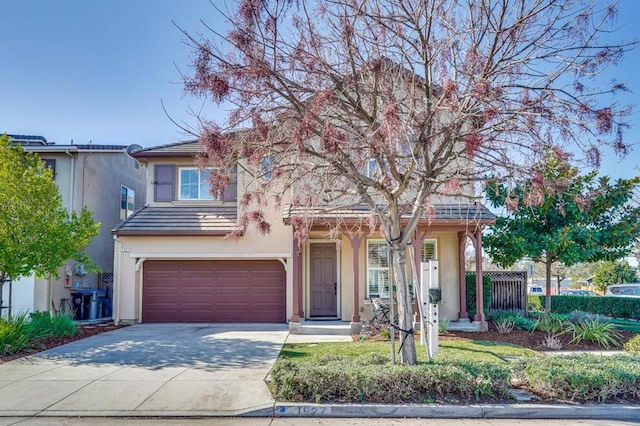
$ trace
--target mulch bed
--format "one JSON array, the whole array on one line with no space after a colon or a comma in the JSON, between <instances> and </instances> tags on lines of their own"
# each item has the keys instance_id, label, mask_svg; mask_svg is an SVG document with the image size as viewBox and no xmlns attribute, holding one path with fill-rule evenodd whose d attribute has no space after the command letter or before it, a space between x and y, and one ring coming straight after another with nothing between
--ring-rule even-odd
<instances>
[{"instance_id":1,"label":"mulch bed","mask_svg":"<svg viewBox=\"0 0 640 426\"><path fill-rule=\"evenodd\" d=\"M464 332L458 331L448 332L440 335L441 340L470 340L493 341L507 343L524 347L537 351L551 352L554 351L543 346L547 333L537 330L533 332L518 330L514 330L510 333L502 334L497 331L493 323L489 323L489 331L485 332ZM577 343L569 343L572 339L572 335L568 333L556 337L562 342L562 351L602 351L607 349L594 342L584 341ZM623 344L636 335L635 333L617 330L622 337L621 343ZM621 350L622 346L618 347L611 347L607 350Z\"/></svg>"},{"instance_id":2,"label":"mulch bed","mask_svg":"<svg viewBox=\"0 0 640 426\"><path fill-rule=\"evenodd\" d=\"M126 325L120 325L116 326L112 320L83 324L79 324L77 332L72 336L44 338L38 341L37 345L33 348L19 352L15 354L6 356L0 356L0 364L4 363L36 353L79 340L95 335L114 330L119 328L126 327Z\"/></svg>"}]
</instances>

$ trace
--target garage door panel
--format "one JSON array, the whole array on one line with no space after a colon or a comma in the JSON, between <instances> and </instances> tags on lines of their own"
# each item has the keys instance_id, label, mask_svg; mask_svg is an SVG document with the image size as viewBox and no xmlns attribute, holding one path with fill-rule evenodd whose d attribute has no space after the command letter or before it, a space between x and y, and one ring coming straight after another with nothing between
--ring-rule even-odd
<instances>
[{"instance_id":1,"label":"garage door panel","mask_svg":"<svg viewBox=\"0 0 640 426\"><path fill-rule=\"evenodd\" d=\"M285 299L286 275L281 262L270 260L232 261L148 261L144 263L142 317L142 322L285 322Z\"/></svg>"}]
</instances>

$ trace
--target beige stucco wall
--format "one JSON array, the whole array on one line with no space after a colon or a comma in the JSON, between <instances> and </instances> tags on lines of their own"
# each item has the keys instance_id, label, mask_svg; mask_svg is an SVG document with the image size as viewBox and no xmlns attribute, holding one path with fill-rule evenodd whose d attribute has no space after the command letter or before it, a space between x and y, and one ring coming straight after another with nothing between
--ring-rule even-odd
<instances>
[{"instance_id":1,"label":"beige stucco wall","mask_svg":"<svg viewBox=\"0 0 640 426\"><path fill-rule=\"evenodd\" d=\"M235 239L221 237L201 236L197 237L191 236L158 237L142 236L120 236L115 239L114 261L115 265L114 284L114 318L123 322L139 322L144 320L141 316L142 278L145 260L174 259L188 260L217 259L281 259L286 261L287 283L287 318L292 314L292 266L293 238L291 228L283 224L281 212L267 210L266 217L271 224L271 234L261 235L250 225L242 237ZM135 267L140 261L138 271Z\"/></svg>"},{"instance_id":2,"label":"beige stucco wall","mask_svg":"<svg viewBox=\"0 0 640 426\"><path fill-rule=\"evenodd\" d=\"M110 230L120 222L120 194L122 185L134 190L136 195L135 204L136 209L141 208L145 201L145 167L123 152L79 151L72 150L68 152L42 152L38 154L41 159L55 159L55 181L61 195L64 207L71 211L81 212L83 205L93 212L94 220L100 224L99 234L86 249L87 254L106 272L113 272L113 241ZM52 310L52 302L57 310L62 298L69 298L75 283L79 283L82 288L98 288L98 274L89 274L85 276L71 275L67 283L65 279L67 270L73 272L75 264L74 260L68 260L58 271L58 277L39 278L35 279L33 309L41 311Z\"/></svg>"}]
</instances>

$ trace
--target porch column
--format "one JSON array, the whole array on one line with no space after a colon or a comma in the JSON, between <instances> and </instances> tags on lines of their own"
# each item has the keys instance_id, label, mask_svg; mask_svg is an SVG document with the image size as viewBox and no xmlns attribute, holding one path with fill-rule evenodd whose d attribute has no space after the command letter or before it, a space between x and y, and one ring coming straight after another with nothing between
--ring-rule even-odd
<instances>
[{"instance_id":1,"label":"porch column","mask_svg":"<svg viewBox=\"0 0 640 426\"><path fill-rule=\"evenodd\" d=\"M351 322L354 323L359 323L361 318L359 314L360 310L359 281L359 252L363 238L363 234L359 232L352 236L347 236L351 244L353 252L353 312Z\"/></svg>"},{"instance_id":2,"label":"porch column","mask_svg":"<svg viewBox=\"0 0 640 426\"><path fill-rule=\"evenodd\" d=\"M480 322L482 331L486 331L488 329L483 310L483 291L482 250L482 232L479 228L475 233L475 238L476 272L476 314L474 320Z\"/></svg>"},{"instance_id":3,"label":"porch column","mask_svg":"<svg viewBox=\"0 0 640 426\"><path fill-rule=\"evenodd\" d=\"M305 317L302 308L302 254L298 238L293 238L293 248L292 265L293 263L292 280L293 312L290 321L292 323L299 323L301 317Z\"/></svg>"},{"instance_id":4,"label":"porch column","mask_svg":"<svg viewBox=\"0 0 640 426\"><path fill-rule=\"evenodd\" d=\"M466 306L466 279L465 262L466 258L465 254L466 236L466 232L458 232L459 256L459 282L460 296L459 298L460 302L459 319L468 319L468 314Z\"/></svg>"}]
</instances>

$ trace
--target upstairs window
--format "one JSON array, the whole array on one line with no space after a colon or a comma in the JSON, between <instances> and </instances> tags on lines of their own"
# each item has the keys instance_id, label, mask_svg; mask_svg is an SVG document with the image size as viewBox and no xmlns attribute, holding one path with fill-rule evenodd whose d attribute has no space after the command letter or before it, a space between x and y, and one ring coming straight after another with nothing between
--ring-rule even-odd
<instances>
[{"instance_id":1,"label":"upstairs window","mask_svg":"<svg viewBox=\"0 0 640 426\"><path fill-rule=\"evenodd\" d=\"M379 178L381 173L376 159L374 158L369 158L366 163L366 167L365 174L368 178L375 179Z\"/></svg>"},{"instance_id":2,"label":"upstairs window","mask_svg":"<svg viewBox=\"0 0 640 426\"><path fill-rule=\"evenodd\" d=\"M210 172L207 170L203 170L193 167L179 169L179 200L215 200L219 199L210 194L209 190L210 188L209 184Z\"/></svg>"},{"instance_id":3,"label":"upstairs window","mask_svg":"<svg viewBox=\"0 0 640 426\"><path fill-rule=\"evenodd\" d=\"M56 168L56 160L54 159L42 159L42 160L46 167L47 167L52 170L52 174L55 180Z\"/></svg>"},{"instance_id":4,"label":"upstairs window","mask_svg":"<svg viewBox=\"0 0 640 426\"><path fill-rule=\"evenodd\" d=\"M120 219L123 220L130 216L134 212L135 208L135 191L125 186L121 186L121 200L120 215Z\"/></svg>"},{"instance_id":5,"label":"upstairs window","mask_svg":"<svg viewBox=\"0 0 640 426\"><path fill-rule=\"evenodd\" d=\"M261 170L262 176L264 179L269 180L272 178L272 171L275 165L275 163L273 155L266 155L262 157L261 162Z\"/></svg>"}]
</instances>

